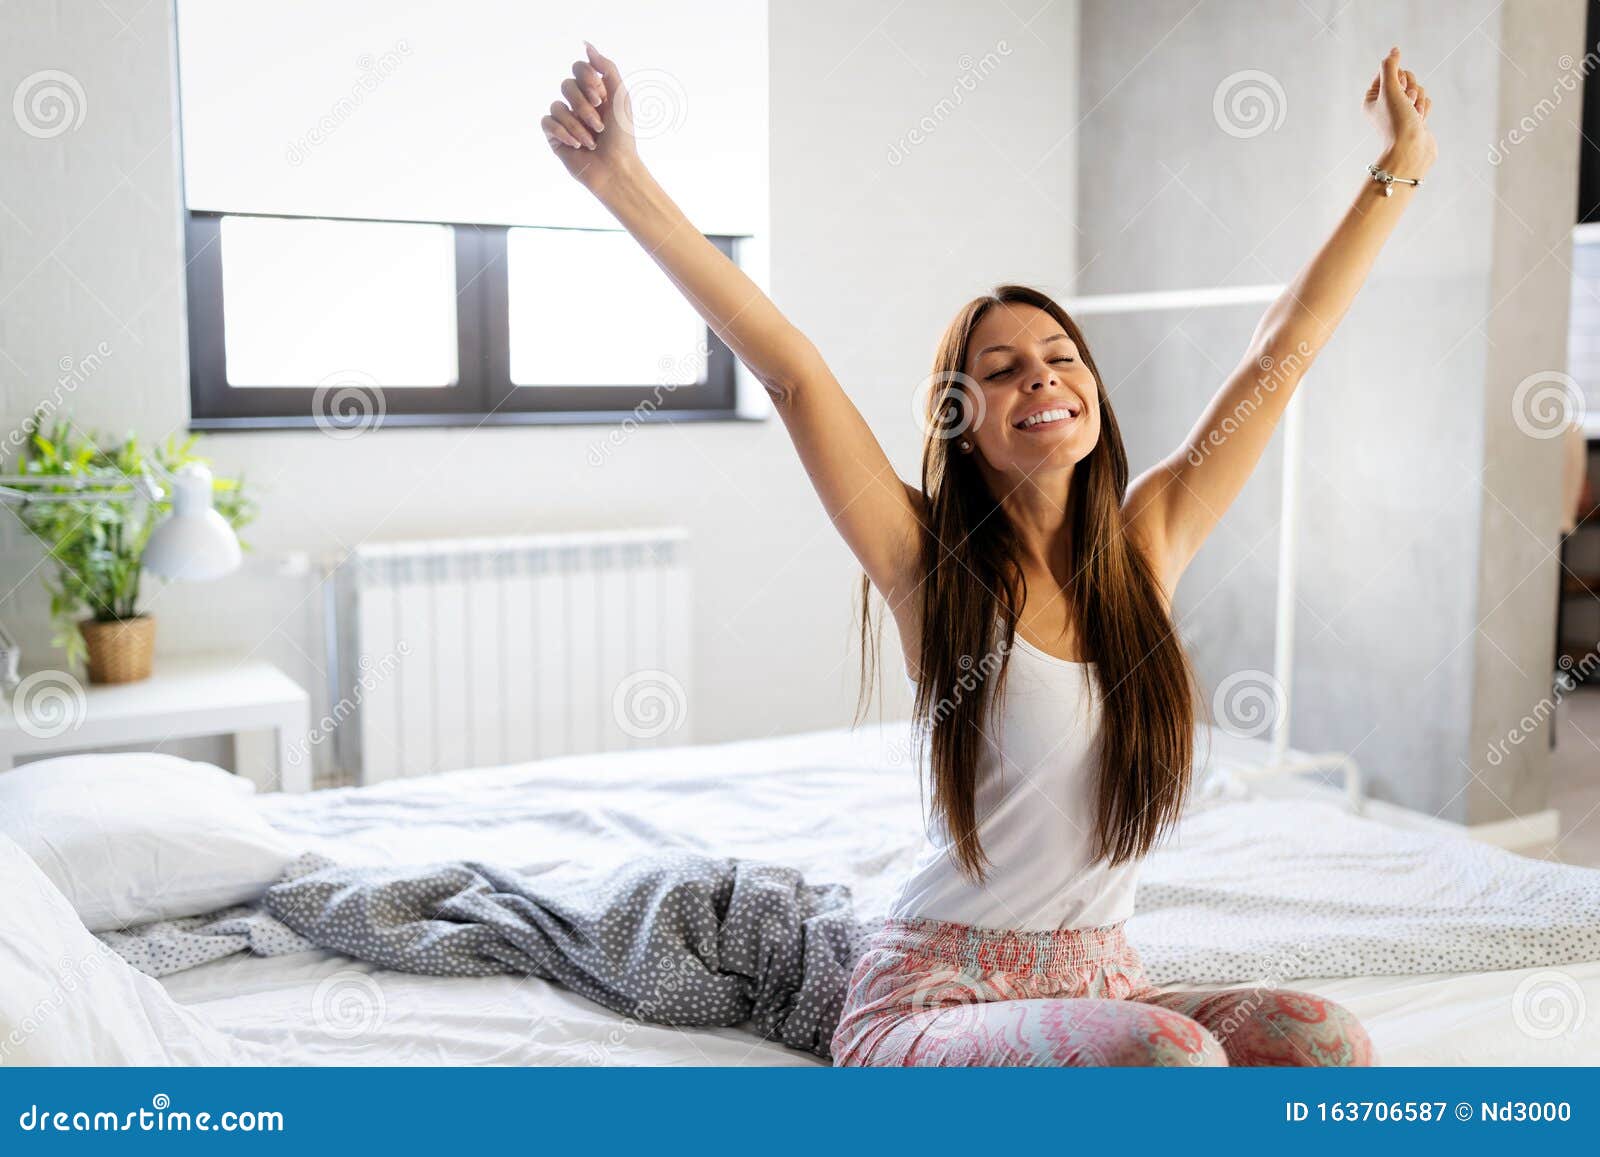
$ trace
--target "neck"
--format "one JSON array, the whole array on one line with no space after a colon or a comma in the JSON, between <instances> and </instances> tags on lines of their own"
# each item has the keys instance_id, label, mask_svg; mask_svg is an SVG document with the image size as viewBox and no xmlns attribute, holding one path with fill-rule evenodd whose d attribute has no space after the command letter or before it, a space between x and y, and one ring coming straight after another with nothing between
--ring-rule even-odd
<instances>
[{"instance_id":1,"label":"neck","mask_svg":"<svg viewBox=\"0 0 1600 1157\"><path fill-rule=\"evenodd\" d=\"M1070 583L1072 548L1068 524L1073 469L1003 481L1001 507L1017 536L1020 563L1025 572L1049 573L1061 587Z\"/></svg>"}]
</instances>

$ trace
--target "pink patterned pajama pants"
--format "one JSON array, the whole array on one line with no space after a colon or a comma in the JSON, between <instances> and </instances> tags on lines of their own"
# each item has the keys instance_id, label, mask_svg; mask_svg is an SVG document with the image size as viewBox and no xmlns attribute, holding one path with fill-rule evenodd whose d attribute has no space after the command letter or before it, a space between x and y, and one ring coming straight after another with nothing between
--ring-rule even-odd
<instances>
[{"instance_id":1,"label":"pink patterned pajama pants","mask_svg":"<svg viewBox=\"0 0 1600 1157\"><path fill-rule=\"evenodd\" d=\"M1374 1064L1372 1045L1360 1023L1339 1004L1310 994L1267 987L1163 992L1145 980L1139 958L1119 924L1099 928L1032 932L983 929L932 920L889 920L873 937L852 976L842 1018L831 1044L836 1066L1172 1066L1195 1065L1358 1066Z\"/></svg>"}]
</instances>

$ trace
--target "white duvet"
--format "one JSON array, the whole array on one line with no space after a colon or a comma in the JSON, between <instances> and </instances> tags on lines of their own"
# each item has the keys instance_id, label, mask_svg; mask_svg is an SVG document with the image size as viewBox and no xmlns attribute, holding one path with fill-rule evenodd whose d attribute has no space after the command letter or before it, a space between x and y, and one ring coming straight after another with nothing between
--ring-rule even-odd
<instances>
[{"instance_id":1,"label":"white duvet","mask_svg":"<svg viewBox=\"0 0 1600 1157\"><path fill-rule=\"evenodd\" d=\"M1600 961L1565 937L1585 921L1546 931L1563 962L1524 968L1317 980L1317 967L1359 972L1348 953L1402 952L1416 928L1454 919L1466 904L1484 929L1539 936L1538 923L1482 902L1497 893L1488 872L1519 873L1529 863L1460 839L1398 832L1325 805L1247 798L1213 800L1186 819L1177 843L1150 858L1130 934L1158 980L1223 967L1258 984L1290 984L1339 999L1364 1021L1385 1064L1560 1064L1600 1062ZM792 863L814 879L849 883L864 916L883 912L915 857L921 812L903 725L702 747L581 757L454 773L369 788L260 799L261 814L298 846L347 863L473 858L537 871L574 857L603 865L667 845ZM284 1063L809 1064L815 1060L733 1030L678 1030L629 1022L543 981L514 978L444 979L387 973L323 951L269 959L234 957L166 978L166 990L246 1045L265 1045ZM1600 876L1568 869L1575 896ZM1364 920L1375 938L1352 947L1349 932Z\"/></svg>"}]
</instances>

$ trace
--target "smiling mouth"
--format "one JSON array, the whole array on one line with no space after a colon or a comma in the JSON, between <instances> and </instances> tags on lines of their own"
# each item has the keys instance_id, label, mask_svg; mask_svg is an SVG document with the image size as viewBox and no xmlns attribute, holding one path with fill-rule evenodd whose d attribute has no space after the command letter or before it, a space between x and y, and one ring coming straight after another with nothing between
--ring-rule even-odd
<instances>
[{"instance_id":1,"label":"smiling mouth","mask_svg":"<svg viewBox=\"0 0 1600 1157\"><path fill-rule=\"evenodd\" d=\"M1059 425L1078 417L1078 410L1068 407L1060 407L1036 412L1013 424L1016 429L1027 431Z\"/></svg>"}]
</instances>

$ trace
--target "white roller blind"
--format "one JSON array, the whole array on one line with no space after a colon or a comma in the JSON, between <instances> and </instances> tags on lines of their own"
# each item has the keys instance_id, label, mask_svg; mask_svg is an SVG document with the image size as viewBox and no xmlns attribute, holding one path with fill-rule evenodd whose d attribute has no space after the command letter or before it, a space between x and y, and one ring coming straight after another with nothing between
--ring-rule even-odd
<instances>
[{"instance_id":1,"label":"white roller blind","mask_svg":"<svg viewBox=\"0 0 1600 1157\"><path fill-rule=\"evenodd\" d=\"M759 234L765 230L767 206L767 5L759 0L608 0L603 4L517 0L452 0L446 3L384 0L179 0L177 6L186 198L191 210L402 220L594 227L615 224L567 174L544 142L538 124L588 39L617 62L634 95L642 155L699 228L706 233Z\"/></svg>"}]
</instances>

